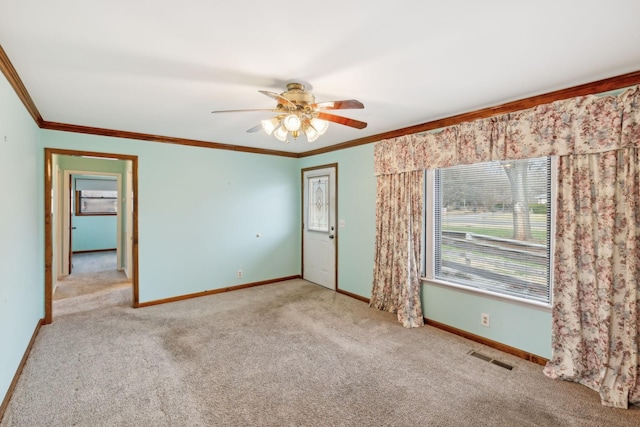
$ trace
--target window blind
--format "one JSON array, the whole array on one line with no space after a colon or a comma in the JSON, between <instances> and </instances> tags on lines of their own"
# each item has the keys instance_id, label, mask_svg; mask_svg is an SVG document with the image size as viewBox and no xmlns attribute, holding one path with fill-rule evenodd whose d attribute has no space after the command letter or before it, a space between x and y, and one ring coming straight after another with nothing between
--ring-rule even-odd
<instances>
[{"instance_id":1,"label":"window blind","mask_svg":"<svg viewBox=\"0 0 640 427\"><path fill-rule=\"evenodd\" d=\"M512 161L500 161L450 167L437 170L435 174L434 213L433 223L434 239L434 278L444 282L546 304L550 303L550 225L552 204L551 167L550 157Z\"/></svg>"}]
</instances>

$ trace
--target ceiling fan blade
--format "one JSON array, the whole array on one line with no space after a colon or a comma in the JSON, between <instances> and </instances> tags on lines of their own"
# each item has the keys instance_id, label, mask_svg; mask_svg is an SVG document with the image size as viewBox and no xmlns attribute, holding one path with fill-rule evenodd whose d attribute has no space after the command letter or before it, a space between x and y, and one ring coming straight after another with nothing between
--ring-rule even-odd
<instances>
[{"instance_id":1,"label":"ceiling fan blade","mask_svg":"<svg viewBox=\"0 0 640 427\"><path fill-rule=\"evenodd\" d=\"M248 133L253 133L257 132L262 129L262 124L260 123L255 126L251 128L246 131Z\"/></svg>"},{"instance_id":2,"label":"ceiling fan blade","mask_svg":"<svg viewBox=\"0 0 640 427\"><path fill-rule=\"evenodd\" d=\"M217 110L210 112L213 113L219 113L238 112L249 112L262 111L279 112L279 110L275 109L240 109L238 110Z\"/></svg>"},{"instance_id":3,"label":"ceiling fan blade","mask_svg":"<svg viewBox=\"0 0 640 427\"><path fill-rule=\"evenodd\" d=\"M353 119L348 118L327 113L319 112L316 118L329 121L343 125L359 129L363 129L367 127L367 123Z\"/></svg>"},{"instance_id":4,"label":"ceiling fan blade","mask_svg":"<svg viewBox=\"0 0 640 427\"><path fill-rule=\"evenodd\" d=\"M276 100L280 104L286 108L289 109L293 110L297 109L297 108L296 104L295 104L286 98L276 93L267 91L259 90L259 92L267 96Z\"/></svg>"},{"instance_id":5,"label":"ceiling fan blade","mask_svg":"<svg viewBox=\"0 0 640 427\"><path fill-rule=\"evenodd\" d=\"M342 100L338 101L330 101L311 104L311 107L324 110L350 109L363 109L364 105L360 101L354 100Z\"/></svg>"}]
</instances>

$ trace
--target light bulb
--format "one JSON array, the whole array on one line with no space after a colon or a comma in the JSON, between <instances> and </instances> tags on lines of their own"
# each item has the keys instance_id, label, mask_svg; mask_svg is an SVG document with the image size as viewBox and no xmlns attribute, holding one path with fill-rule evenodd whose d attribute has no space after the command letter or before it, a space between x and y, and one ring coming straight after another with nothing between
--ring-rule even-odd
<instances>
[{"instance_id":1,"label":"light bulb","mask_svg":"<svg viewBox=\"0 0 640 427\"><path fill-rule=\"evenodd\" d=\"M312 120L311 118L311 126L317 131L319 135L323 135L326 131L328 129L328 125L329 125L328 121L322 120L317 118L313 118Z\"/></svg>"},{"instance_id":2,"label":"light bulb","mask_svg":"<svg viewBox=\"0 0 640 427\"><path fill-rule=\"evenodd\" d=\"M283 126L289 131L297 131L300 129L301 123L300 119L297 115L293 114L290 114L283 119Z\"/></svg>"},{"instance_id":3,"label":"light bulb","mask_svg":"<svg viewBox=\"0 0 640 427\"><path fill-rule=\"evenodd\" d=\"M279 126L273 133L274 136L279 140L284 142L287 138L288 133L287 129L283 126Z\"/></svg>"},{"instance_id":4,"label":"light bulb","mask_svg":"<svg viewBox=\"0 0 640 427\"><path fill-rule=\"evenodd\" d=\"M262 128L263 128L265 132L269 135L273 134L272 133L276 128L279 124L279 122L278 118L271 118L273 119L263 120L261 122Z\"/></svg>"},{"instance_id":5,"label":"light bulb","mask_svg":"<svg viewBox=\"0 0 640 427\"><path fill-rule=\"evenodd\" d=\"M313 126L308 126L305 130L305 132L308 142L312 142L318 139L320 135L317 131Z\"/></svg>"}]
</instances>

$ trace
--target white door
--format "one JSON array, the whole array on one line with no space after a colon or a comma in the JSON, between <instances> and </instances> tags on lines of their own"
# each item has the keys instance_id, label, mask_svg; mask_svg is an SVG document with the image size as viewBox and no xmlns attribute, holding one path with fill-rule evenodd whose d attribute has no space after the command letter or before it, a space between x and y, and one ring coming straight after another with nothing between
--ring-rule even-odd
<instances>
[{"instance_id":1,"label":"white door","mask_svg":"<svg viewBox=\"0 0 640 427\"><path fill-rule=\"evenodd\" d=\"M303 279L324 286L330 289L336 289L336 250L337 246L336 219L337 208L336 203L336 166L303 170Z\"/></svg>"}]
</instances>

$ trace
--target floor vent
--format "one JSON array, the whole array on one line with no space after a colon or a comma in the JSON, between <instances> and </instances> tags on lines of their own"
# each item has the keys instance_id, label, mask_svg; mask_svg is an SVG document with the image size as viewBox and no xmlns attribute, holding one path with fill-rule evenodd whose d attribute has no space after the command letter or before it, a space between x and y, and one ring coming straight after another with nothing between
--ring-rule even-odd
<instances>
[{"instance_id":1,"label":"floor vent","mask_svg":"<svg viewBox=\"0 0 640 427\"><path fill-rule=\"evenodd\" d=\"M469 354L475 357L485 361L489 362L493 359L491 357L487 356L472 350L472 351L469 352Z\"/></svg>"},{"instance_id":2,"label":"floor vent","mask_svg":"<svg viewBox=\"0 0 640 427\"><path fill-rule=\"evenodd\" d=\"M513 368L513 366L492 358L488 356L478 352L471 350L468 354L475 357L485 361L501 367L510 370L514 369Z\"/></svg>"}]
</instances>

